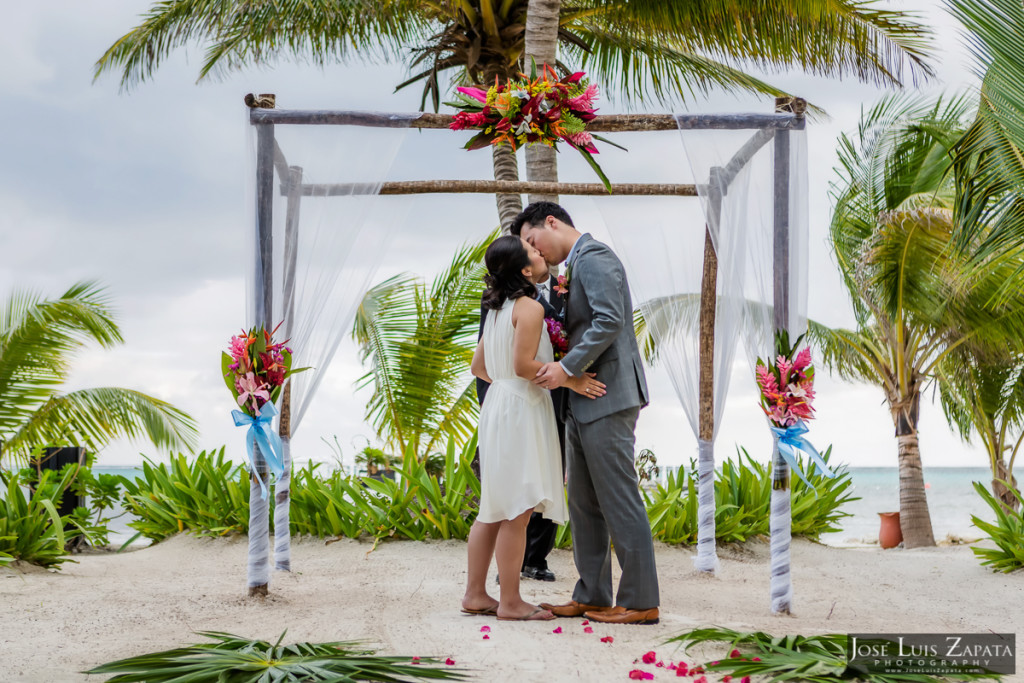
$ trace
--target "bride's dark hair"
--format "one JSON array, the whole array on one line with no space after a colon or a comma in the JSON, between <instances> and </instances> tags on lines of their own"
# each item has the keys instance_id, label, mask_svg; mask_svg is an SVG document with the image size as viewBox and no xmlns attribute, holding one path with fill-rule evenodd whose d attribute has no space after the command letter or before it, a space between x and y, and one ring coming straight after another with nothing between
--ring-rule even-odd
<instances>
[{"instance_id":1,"label":"bride's dark hair","mask_svg":"<svg viewBox=\"0 0 1024 683\"><path fill-rule=\"evenodd\" d=\"M489 310L499 309L507 300L527 296L532 298L536 296L536 287L523 275L522 270L531 265L529 256L519 236L507 235L498 238L489 245L485 254L485 263L487 270L484 281L487 286L483 295L483 306Z\"/></svg>"}]
</instances>

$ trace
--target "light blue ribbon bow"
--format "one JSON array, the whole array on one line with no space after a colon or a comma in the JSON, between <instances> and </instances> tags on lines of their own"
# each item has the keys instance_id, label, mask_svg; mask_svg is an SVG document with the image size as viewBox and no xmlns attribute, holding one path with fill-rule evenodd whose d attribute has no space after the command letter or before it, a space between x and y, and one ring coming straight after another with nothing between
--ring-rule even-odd
<instances>
[{"instance_id":1,"label":"light blue ribbon bow","mask_svg":"<svg viewBox=\"0 0 1024 683\"><path fill-rule=\"evenodd\" d=\"M258 445L268 465L278 480L282 477L284 473L281 438L270 427L271 419L278 414L273 403L268 402L262 408L259 416L255 418L239 410L232 410L232 416L236 426L249 426L246 438L248 457L250 465L250 469L255 475L261 485L261 499L267 499L267 486L256 470L254 460L254 444Z\"/></svg>"},{"instance_id":2,"label":"light blue ribbon bow","mask_svg":"<svg viewBox=\"0 0 1024 683\"><path fill-rule=\"evenodd\" d=\"M810 431L801 419L796 424L786 428L782 428L770 425L771 430L776 440L779 451L791 470L795 471L808 487L817 494L814 486L810 483L799 466L796 456L798 451L805 452L821 471L822 475L831 479L837 475L829 469L826 463L811 443L802 436Z\"/></svg>"}]
</instances>

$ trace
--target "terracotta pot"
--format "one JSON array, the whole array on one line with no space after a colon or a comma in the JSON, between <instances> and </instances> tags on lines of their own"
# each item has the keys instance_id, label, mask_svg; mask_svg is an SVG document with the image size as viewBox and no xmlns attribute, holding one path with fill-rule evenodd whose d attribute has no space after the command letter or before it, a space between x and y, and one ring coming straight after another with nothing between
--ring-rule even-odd
<instances>
[{"instance_id":1,"label":"terracotta pot","mask_svg":"<svg viewBox=\"0 0 1024 683\"><path fill-rule=\"evenodd\" d=\"M900 513L898 512L884 512L878 513L880 517L881 523L879 535L879 546L884 549L896 547L903 541L903 537L900 522Z\"/></svg>"}]
</instances>

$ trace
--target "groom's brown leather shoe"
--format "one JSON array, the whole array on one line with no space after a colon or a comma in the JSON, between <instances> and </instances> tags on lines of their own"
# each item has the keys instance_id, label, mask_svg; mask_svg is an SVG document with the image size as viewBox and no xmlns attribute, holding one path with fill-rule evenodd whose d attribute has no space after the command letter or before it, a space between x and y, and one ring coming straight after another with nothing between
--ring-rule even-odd
<instances>
[{"instance_id":1,"label":"groom's brown leather shoe","mask_svg":"<svg viewBox=\"0 0 1024 683\"><path fill-rule=\"evenodd\" d=\"M540 603L539 606L543 609L549 610L558 617L569 617L573 618L582 616L586 612L600 613L613 608L609 607L591 605L580 603L574 600L570 600L567 604L555 605L548 603Z\"/></svg>"},{"instance_id":2,"label":"groom's brown leather shoe","mask_svg":"<svg viewBox=\"0 0 1024 683\"><path fill-rule=\"evenodd\" d=\"M589 619L601 623L626 624L657 624L659 620L659 611L657 607L645 610L634 610L625 608L621 606L616 606L610 609L591 611L585 611L584 616Z\"/></svg>"}]
</instances>

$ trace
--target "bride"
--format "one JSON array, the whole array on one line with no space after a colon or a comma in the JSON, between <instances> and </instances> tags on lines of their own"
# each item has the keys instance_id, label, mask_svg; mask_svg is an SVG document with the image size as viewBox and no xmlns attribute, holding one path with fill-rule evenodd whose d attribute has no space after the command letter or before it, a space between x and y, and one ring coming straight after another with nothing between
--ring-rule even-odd
<instances>
[{"instance_id":1,"label":"bride","mask_svg":"<svg viewBox=\"0 0 1024 683\"><path fill-rule=\"evenodd\" d=\"M468 539L468 578L461 611L471 614L496 615L499 620L553 620L554 614L524 601L519 593L520 573L524 555L527 523L535 510L558 524L567 519L558 437L550 392L531 383L541 365L554 359L544 320L544 310L533 283L547 276L548 267L540 253L519 237L508 235L494 240L485 253L487 272L483 306L487 312L482 336L472 360L472 374L491 384L480 412L479 441L481 480L480 510ZM568 387L582 395L597 398L605 393L605 387L590 374L570 379ZM492 556L497 560L501 600L496 600L486 592L486 578Z\"/></svg>"}]
</instances>

